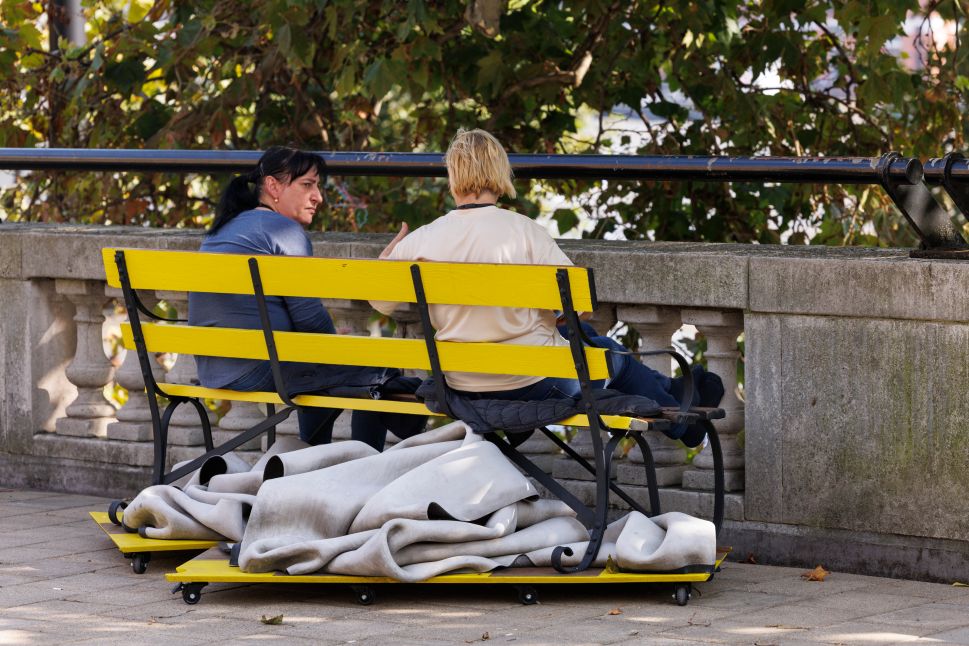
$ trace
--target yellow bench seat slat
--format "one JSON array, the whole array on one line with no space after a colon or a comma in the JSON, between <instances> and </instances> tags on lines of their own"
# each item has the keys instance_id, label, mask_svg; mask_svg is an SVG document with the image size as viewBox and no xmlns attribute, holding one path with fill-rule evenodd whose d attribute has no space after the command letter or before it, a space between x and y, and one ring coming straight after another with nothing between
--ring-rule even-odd
<instances>
[{"instance_id":1,"label":"yellow bench seat slat","mask_svg":"<svg viewBox=\"0 0 969 646\"><path fill-rule=\"evenodd\" d=\"M291 332L277 332L274 336L280 360L366 366L385 366L406 369L431 370L426 347L423 340ZM554 347L532 346L501 343L473 343L439 342L438 346L442 370L498 374L575 378L575 370L570 349L566 346ZM158 324L143 324L142 328L148 351L268 360L264 336L261 330ZM599 348L585 348L591 379L603 379L608 377L606 350ZM129 349L135 348L130 323L121 325L124 346Z\"/></svg>"},{"instance_id":2,"label":"yellow bench seat slat","mask_svg":"<svg viewBox=\"0 0 969 646\"><path fill-rule=\"evenodd\" d=\"M298 405L340 409L406 413L436 416L442 416L428 410L424 403L388 400L379 400L360 398L345 398L316 395L298 395L292 399ZM161 389L168 395L219 400L241 401L282 405L282 400L276 393L262 391L246 392L208 388L188 385L160 384ZM631 417L611 415L606 415L601 418L612 429L647 431L649 421ZM589 423L587 415L575 415L556 423L563 426L588 427Z\"/></svg>"},{"instance_id":3,"label":"yellow bench seat slat","mask_svg":"<svg viewBox=\"0 0 969 646\"><path fill-rule=\"evenodd\" d=\"M205 253L201 252L124 249L125 259L132 287L137 289L238 294L253 294L248 259L257 256L264 290L267 295L416 303L410 268L413 262L379 260ZM559 266L536 265L418 262L428 303L536 308L553 310L562 308L556 276ZM588 269L579 267L568 267L574 308L579 311L593 311L594 299ZM108 285L121 287L113 248L103 248L102 252Z\"/></svg>"}]
</instances>

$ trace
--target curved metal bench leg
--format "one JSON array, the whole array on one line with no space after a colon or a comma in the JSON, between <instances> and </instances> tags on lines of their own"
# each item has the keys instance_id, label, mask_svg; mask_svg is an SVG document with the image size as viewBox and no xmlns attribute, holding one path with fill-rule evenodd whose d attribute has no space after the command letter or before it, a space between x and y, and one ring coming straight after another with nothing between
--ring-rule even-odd
<instances>
[{"instance_id":1,"label":"curved metal bench leg","mask_svg":"<svg viewBox=\"0 0 969 646\"><path fill-rule=\"evenodd\" d=\"M204 443L206 452L211 451L214 447L211 428L207 410L203 402L196 398L193 398L188 400L196 409L200 418L203 434Z\"/></svg>"},{"instance_id":2,"label":"curved metal bench leg","mask_svg":"<svg viewBox=\"0 0 969 646\"><path fill-rule=\"evenodd\" d=\"M590 538L586 552L578 565L571 567L563 566L561 562L562 556L573 556L571 548L561 546L556 547L553 551L551 559L553 567L561 573L570 573L582 571L590 567L599 553L607 525L608 504L610 477L610 469L612 457L619 442L625 435L621 433L613 435L604 448L597 429L589 429L593 434L593 444L596 455L596 464L603 466L596 474L596 503L594 511L594 523L591 529Z\"/></svg>"},{"instance_id":3,"label":"curved metal bench leg","mask_svg":"<svg viewBox=\"0 0 969 646\"><path fill-rule=\"evenodd\" d=\"M556 435L543 426L540 430L567 455L590 473L595 475L595 467L591 465L573 449ZM627 493L616 483L610 482L609 486L612 492L618 496L629 505L631 509L638 511L645 515L649 515L649 511ZM638 435L639 432L633 432Z\"/></svg>"},{"instance_id":4,"label":"curved metal bench leg","mask_svg":"<svg viewBox=\"0 0 969 646\"><path fill-rule=\"evenodd\" d=\"M722 449L716 429L709 420L703 420L712 453L714 472L714 505L713 520L718 537L723 524L725 504L725 482Z\"/></svg>"},{"instance_id":5,"label":"curved metal bench leg","mask_svg":"<svg viewBox=\"0 0 969 646\"><path fill-rule=\"evenodd\" d=\"M154 453L153 476L153 484L163 484L163 478L165 471L167 447L168 428L173 414L178 405L184 401L183 399L172 399L166 408L162 416L154 437Z\"/></svg>"},{"instance_id":6,"label":"curved metal bench leg","mask_svg":"<svg viewBox=\"0 0 969 646\"><path fill-rule=\"evenodd\" d=\"M657 479L656 475L655 464L650 448L647 442L640 433L635 433L634 438L642 453L644 460L644 466L646 475L650 506L648 515L651 517L661 514Z\"/></svg>"}]
</instances>

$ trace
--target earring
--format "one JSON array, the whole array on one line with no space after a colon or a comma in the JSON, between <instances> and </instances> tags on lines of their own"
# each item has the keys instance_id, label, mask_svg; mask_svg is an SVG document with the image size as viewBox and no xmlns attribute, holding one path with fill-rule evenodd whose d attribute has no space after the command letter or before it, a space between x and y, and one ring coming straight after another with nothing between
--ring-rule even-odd
<instances>
[{"instance_id":1,"label":"earring","mask_svg":"<svg viewBox=\"0 0 969 646\"><path fill-rule=\"evenodd\" d=\"M274 203L278 204L279 200L278 198L274 198Z\"/></svg>"}]
</instances>

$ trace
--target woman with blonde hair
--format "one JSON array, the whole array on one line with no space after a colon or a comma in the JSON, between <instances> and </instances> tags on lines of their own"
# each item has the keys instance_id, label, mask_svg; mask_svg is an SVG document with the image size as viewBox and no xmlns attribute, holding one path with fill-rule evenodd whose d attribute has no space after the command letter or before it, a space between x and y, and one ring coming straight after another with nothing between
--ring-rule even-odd
<instances>
[{"instance_id":1,"label":"woman with blonde hair","mask_svg":"<svg viewBox=\"0 0 969 646\"><path fill-rule=\"evenodd\" d=\"M506 152L496 138L486 131L460 129L454 137L445 156L450 190L456 205L455 209L408 235L406 224L379 256L384 259L459 262L573 265L544 227L527 217L496 205L501 196L516 197L511 168ZM430 305L430 314L437 341L494 342L546 346L565 346L569 343L557 327L556 315L553 311L524 308L445 305ZM479 399L538 400L579 397L579 382L573 379L449 372L445 376L449 387L464 396ZM629 394L646 396L663 406L678 406L679 383L624 354L612 353L614 376L607 384L609 388ZM718 377L708 373L707 384L701 384L701 405L716 405L724 393ZM625 352L622 345L586 326L586 330L596 346ZM397 304L373 302L373 307L389 315ZM684 442L702 442L702 432L697 429L696 438L684 436Z\"/></svg>"}]
</instances>

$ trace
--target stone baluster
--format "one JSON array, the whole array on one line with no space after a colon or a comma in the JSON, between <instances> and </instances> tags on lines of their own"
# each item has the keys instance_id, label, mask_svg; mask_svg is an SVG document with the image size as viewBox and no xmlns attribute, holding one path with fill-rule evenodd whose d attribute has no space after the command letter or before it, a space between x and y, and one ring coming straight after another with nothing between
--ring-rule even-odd
<instances>
[{"instance_id":1,"label":"stone baluster","mask_svg":"<svg viewBox=\"0 0 969 646\"><path fill-rule=\"evenodd\" d=\"M672 336L681 326L680 312L674 308L645 305L641 306L624 306L619 308L619 318L637 331L641 338L641 351L657 350L670 346ZM680 442L672 440L660 432L650 432L643 435L650 448L656 468L657 481L660 486L679 486L687 467L685 450ZM641 466L645 460L639 446L634 446L629 453L630 464L623 469L619 476L621 481L632 484L645 484L645 474ZM667 376L672 374L670 356L665 354L640 357L642 362L649 367Z\"/></svg>"},{"instance_id":2,"label":"stone baluster","mask_svg":"<svg viewBox=\"0 0 969 646\"><path fill-rule=\"evenodd\" d=\"M87 437L106 437L108 424L114 421L115 409L104 397L103 388L112 380L115 370L103 350L103 323L105 319L103 309L108 299L105 294L103 281L58 279L54 282L56 292L64 296L74 305L75 313L76 344L74 357L66 371L67 378L77 389L77 396L66 409L66 417L56 420L55 429L58 434Z\"/></svg>"},{"instance_id":3,"label":"stone baluster","mask_svg":"<svg viewBox=\"0 0 969 646\"><path fill-rule=\"evenodd\" d=\"M369 323L371 318L375 313L367 302L342 299L324 299L323 303L333 319L337 334L361 336L370 336Z\"/></svg>"},{"instance_id":4,"label":"stone baluster","mask_svg":"<svg viewBox=\"0 0 969 646\"><path fill-rule=\"evenodd\" d=\"M276 429L277 435L285 435L298 436L299 432L298 417L297 413L294 411L287 419L278 425ZM265 417L265 406L260 404L257 408L261 411L262 417ZM275 409L278 411L282 408L283 404L278 404ZM266 445L265 439L263 442L264 449Z\"/></svg>"},{"instance_id":5,"label":"stone baluster","mask_svg":"<svg viewBox=\"0 0 969 646\"><path fill-rule=\"evenodd\" d=\"M217 428L213 429L213 442L218 445L227 441L241 432L248 430L266 418L265 405L251 402L233 401L229 410L219 421ZM267 449L268 445L266 436L262 435L240 446L238 450ZM281 425L277 425L276 433L294 433L298 432L296 427L283 429ZM290 418L295 420L295 412Z\"/></svg>"},{"instance_id":6,"label":"stone baluster","mask_svg":"<svg viewBox=\"0 0 969 646\"><path fill-rule=\"evenodd\" d=\"M203 444L204 439L200 419L196 408L190 404L182 404L176 410L172 417L168 432L168 444L183 446L195 446ZM192 385L198 385L197 367L194 356L185 354L177 355L176 362L166 376L166 382L171 384ZM187 294L183 292L157 291L157 297L166 301L176 310L178 318L187 319L188 307ZM215 425L215 416L210 410L206 409L210 424Z\"/></svg>"},{"instance_id":7,"label":"stone baluster","mask_svg":"<svg viewBox=\"0 0 969 646\"><path fill-rule=\"evenodd\" d=\"M149 441L153 438L153 429L148 397L145 391L145 383L141 366L136 348L126 349L123 361L116 374L117 382L128 391L128 400L117 412L117 421L109 424L107 428L107 439L136 442ZM164 381L164 369L151 354L150 359L152 374L157 383ZM149 309L154 305L154 299L149 293L141 294L142 303ZM107 287L106 295L117 298L121 296L121 289Z\"/></svg>"},{"instance_id":8,"label":"stone baluster","mask_svg":"<svg viewBox=\"0 0 969 646\"><path fill-rule=\"evenodd\" d=\"M541 469L547 473L552 473L554 469L554 465L560 454L560 449L546 436L540 430L536 430L527 440L517 447L518 451L527 456Z\"/></svg>"},{"instance_id":9,"label":"stone baluster","mask_svg":"<svg viewBox=\"0 0 969 646\"><path fill-rule=\"evenodd\" d=\"M618 320L617 307L612 305L602 305L595 310L588 322L589 322L599 335L605 336L615 325Z\"/></svg>"},{"instance_id":10,"label":"stone baluster","mask_svg":"<svg viewBox=\"0 0 969 646\"><path fill-rule=\"evenodd\" d=\"M394 338L402 338L423 339L424 337L421 321L420 314L416 304L408 303L400 303L391 316L396 323L396 329L394 333Z\"/></svg>"},{"instance_id":11,"label":"stone baluster","mask_svg":"<svg viewBox=\"0 0 969 646\"><path fill-rule=\"evenodd\" d=\"M692 324L707 338L706 356L709 370L722 377L725 394L720 406L726 413L726 418L714 422L723 450L726 491L736 491L744 489L744 451L738 441L738 433L744 428L744 405L737 395L737 362L740 356L737 340L744 323L742 313L734 311L700 310L683 309L682 314L684 322ZM706 447L694 458L693 467L684 474L683 487L691 489L713 490L713 457Z\"/></svg>"}]
</instances>

